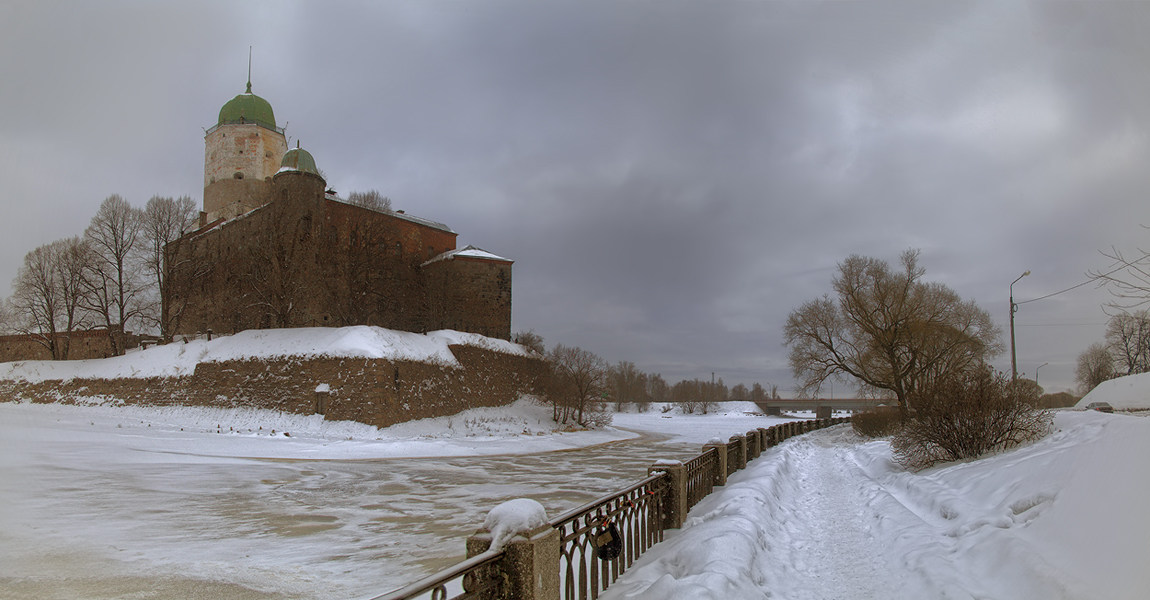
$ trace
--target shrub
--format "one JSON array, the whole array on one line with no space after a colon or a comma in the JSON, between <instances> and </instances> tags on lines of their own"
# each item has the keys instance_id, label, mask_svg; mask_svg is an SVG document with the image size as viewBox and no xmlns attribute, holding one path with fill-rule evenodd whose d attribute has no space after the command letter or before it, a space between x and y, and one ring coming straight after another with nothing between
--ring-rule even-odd
<instances>
[{"instance_id":1,"label":"shrub","mask_svg":"<svg viewBox=\"0 0 1150 600\"><path fill-rule=\"evenodd\" d=\"M874 410L856 413L852 416L851 421L854 431L863 436L873 438L890 436L896 433L901 425L901 418L897 409L878 408Z\"/></svg>"},{"instance_id":2,"label":"shrub","mask_svg":"<svg viewBox=\"0 0 1150 600\"><path fill-rule=\"evenodd\" d=\"M982 368L943 379L925 393L917 394L912 404L914 411L902 428L892 439L893 457L905 467L918 470L938 463L977 458L987 453L1000 451L1039 439L1049 432L1052 419L1051 413L1028 404L1017 386L1011 386L1007 377L988 368Z\"/></svg>"}]
</instances>

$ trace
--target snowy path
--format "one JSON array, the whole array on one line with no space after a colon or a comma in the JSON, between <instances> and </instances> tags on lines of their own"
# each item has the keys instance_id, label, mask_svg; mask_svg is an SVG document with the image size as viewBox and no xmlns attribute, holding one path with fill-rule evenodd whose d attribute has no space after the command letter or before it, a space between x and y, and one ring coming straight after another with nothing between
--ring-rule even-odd
<instances>
[{"instance_id":1,"label":"snowy path","mask_svg":"<svg viewBox=\"0 0 1150 600\"><path fill-rule=\"evenodd\" d=\"M845 598L892 598L902 586L882 558L883 548L870 526L875 517L859 489L859 481L870 482L862 473L848 448L832 446L818 449L815 443L803 443L787 449L797 473L797 496L783 503L794 517L786 521L786 535L793 543L784 547L782 564L792 577L780 578L780 587L785 582L793 583L787 597L818 599Z\"/></svg>"},{"instance_id":2,"label":"snowy path","mask_svg":"<svg viewBox=\"0 0 1150 600\"><path fill-rule=\"evenodd\" d=\"M1144 568L1150 561L1150 518L1142 508L1150 492L1150 470L1141 458L1150 453L1150 419L1082 413L1059 413L1054 433L1034 445L967 463L951 464L914 474L891 464L888 442L861 440L846 426L815 432L787 442L763 454L692 510L683 529L669 534L605 592L604 600L769 598L773 600L893 600L1138 599L1150 598L1150 576Z\"/></svg>"},{"instance_id":3,"label":"snowy path","mask_svg":"<svg viewBox=\"0 0 1150 600\"><path fill-rule=\"evenodd\" d=\"M798 438L769 451L729 479L728 484L696 506L682 531L669 533L666 543L640 560L635 568L607 590L604 599L637 598L783 598L799 600L874 599L901 598L909 576L904 570L893 568L883 541L875 534L876 498L890 496L857 462L853 453L858 441L846 426Z\"/></svg>"}]
</instances>

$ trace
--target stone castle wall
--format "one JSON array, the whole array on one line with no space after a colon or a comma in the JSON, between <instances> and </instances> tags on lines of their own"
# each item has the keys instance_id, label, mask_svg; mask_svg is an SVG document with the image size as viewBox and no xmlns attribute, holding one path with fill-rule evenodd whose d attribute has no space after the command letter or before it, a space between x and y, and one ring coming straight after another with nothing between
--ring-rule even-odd
<instances>
[{"instance_id":1,"label":"stone castle wall","mask_svg":"<svg viewBox=\"0 0 1150 600\"><path fill-rule=\"evenodd\" d=\"M108 330L87 330L85 331L75 331L70 334L63 333L57 334L58 344L68 344L68 360L76 360L105 358L113 355L112 342ZM31 335L8 335L0 337L0 363L20 360L53 360L49 349ZM130 333L124 334L116 333L122 348L134 348L140 345L140 336Z\"/></svg>"},{"instance_id":2,"label":"stone castle wall","mask_svg":"<svg viewBox=\"0 0 1150 600\"><path fill-rule=\"evenodd\" d=\"M167 245L166 263L173 266L170 276L171 299L165 307L165 322L172 324L175 333L185 335L211 331L221 334L259 328L367 325L417 332L448 328L507 340L511 332L511 261L487 261L459 258L422 264L430 258L456 248L456 234L402 214L386 214L325 198L323 178L309 173L287 171L276 174L270 183L270 203L237 219L205 227ZM217 182L214 186L227 186L232 182Z\"/></svg>"},{"instance_id":3,"label":"stone castle wall","mask_svg":"<svg viewBox=\"0 0 1150 600\"><path fill-rule=\"evenodd\" d=\"M228 408L243 407L279 410L299 414L316 414L319 395L315 391L318 385L327 384L331 391L324 399L324 412L328 420L353 420L382 428L409 420L452 415L469 408L503 406L514 402L523 394L533 394L547 372L543 359L501 353L469 346L453 345L449 347L462 367L403 361L328 358L237 361L199 364L192 376L142 379L81 379L32 383L21 381L0 381L0 397L37 402L69 402L92 397L112 397L130 404L157 406L184 405Z\"/></svg>"},{"instance_id":4,"label":"stone castle wall","mask_svg":"<svg viewBox=\"0 0 1150 600\"><path fill-rule=\"evenodd\" d=\"M490 337L508 339L511 318L512 276L511 264L507 262L477 258L456 256L452 259L436 261L424 267L431 303L429 330L443 329L466 330Z\"/></svg>"}]
</instances>

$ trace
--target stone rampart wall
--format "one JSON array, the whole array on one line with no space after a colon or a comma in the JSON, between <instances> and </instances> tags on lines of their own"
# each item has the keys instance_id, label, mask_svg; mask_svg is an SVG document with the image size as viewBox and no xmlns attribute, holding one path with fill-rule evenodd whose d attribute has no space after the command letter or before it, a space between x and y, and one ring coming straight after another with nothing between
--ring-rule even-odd
<instances>
[{"instance_id":1,"label":"stone rampart wall","mask_svg":"<svg viewBox=\"0 0 1150 600\"><path fill-rule=\"evenodd\" d=\"M469 346L449 346L461 367L405 361L330 358L235 361L199 364L191 377L135 379L81 379L32 383L20 381L0 381L0 397L45 402L68 402L96 396L114 397L131 404L266 408L301 414L315 414L320 395L315 390L321 383L330 386L330 393L323 398L326 417L331 420L353 420L380 427L417 419L450 415L469 408L500 406L512 403L523 394L532 394L546 372L544 360L505 354Z\"/></svg>"}]
</instances>

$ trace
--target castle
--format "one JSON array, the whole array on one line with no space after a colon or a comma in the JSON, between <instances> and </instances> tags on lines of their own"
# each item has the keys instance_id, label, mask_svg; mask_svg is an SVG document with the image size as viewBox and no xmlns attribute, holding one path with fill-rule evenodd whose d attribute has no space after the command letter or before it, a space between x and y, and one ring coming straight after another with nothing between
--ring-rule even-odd
<instances>
[{"instance_id":1,"label":"castle","mask_svg":"<svg viewBox=\"0 0 1150 600\"><path fill-rule=\"evenodd\" d=\"M270 102L252 93L250 80L246 92L223 104L216 124L206 131L203 205L198 228L168 245L166 252L167 283L161 310L166 330L175 334L230 333L252 328L369 325L416 332L451 329L504 339L511 338L511 261L471 246L456 248L457 233L446 225L379 206L351 204L329 189L311 154L299 147L289 149L283 128L278 127Z\"/></svg>"}]
</instances>

